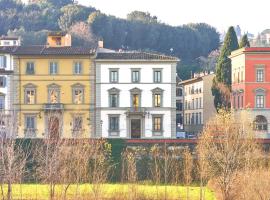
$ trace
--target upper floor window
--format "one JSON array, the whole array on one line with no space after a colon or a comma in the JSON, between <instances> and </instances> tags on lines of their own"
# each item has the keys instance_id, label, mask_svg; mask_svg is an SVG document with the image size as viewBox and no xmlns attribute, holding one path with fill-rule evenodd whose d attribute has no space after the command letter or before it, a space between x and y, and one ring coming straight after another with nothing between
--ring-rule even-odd
<instances>
[{"instance_id":1,"label":"upper floor window","mask_svg":"<svg viewBox=\"0 0 270 200\"><path fill-rule=\"evenodd\" d=\"M159 88L156 88L152 90L153 96L153 107L162 107L162 102L163 104L162 100L163 96L162 98L163 94L163 90Z\"/></svg>"},{"instance_id":2,"label":"upper floor window","mask_svg":"<svg viewBox=\"0 0 270 200\"><path fill-rule=\"evenodd\" d=\"M118 75L118 71L120 70L116 69L110 69L109 74L110 72L109 76L111 84L112 83L117 83L119 78Z\"/></svg>"},{"instance_id":3,"label":"upper floor window","mask_svg":"<svg viewBox=\"0 0 270 200\"><path fill-rule=\"evenodd\" d=\"M35 104L36 102L36 86L32 84L28 84L24 86L25 89L24 90L25 104Z\"/></svg>"},{"instance_id":4,"label":"upper floor window","mask_svg":"<svg viewBox=\"0 0 270 200\"><path fill-rule=\"evenodd\" d=\"M137 88L134 88L130 90L131 96L131 107L136 109L141 106L141 90Z\"/></svg>"},{"instance_id":5,"label":"upper floor window","mask_svg":"<svg viewBox=\"0 0 270 200\"><path fill-rule=\"evenodd\" d=\"M257 68L256 71L256 81L259 82L263 82L264 80L264 69L262 68Z\"/></svg>"},{"instance_id":6,"label":"upper floor window","mask_svg":"<svg viewBox=\"0 0 270 200\"><path fill-rule=\"evenodd\" d=\"M182 111L183 109L182 108L183 104L181 100L177 100L176 103L176 110L178 111Z\"/></svg>"},{"instance_id":7,"label":"upper floor window","mask_svg":"<svg viewBox=\"0 0 270 200\"><path fill-rule=\"evenodd\" d=\"M177 88L176 91L176 96L181 97L182 95L182 88Z\"/></svg>"},{"instance_id":8,"label":"upper floor window","mask_svg":"<svg viewBox=\"0 0 270 200\"><path fill-rule=\"evenodd\" d=\"M265 96L263 95L256 95L256 108L264 108L265 106Z\"/></svg>"},{"instance_id":9,"label":"upper floor window","mask_svg":"<svg viewBox=\"0 0 270 200\"><path fill-rule=\"evenodd\" d=\"M78 74L76 75L81 74L82 74L82 63L80 62L74 62L73 70L74 74Z\"/></svg>"},{"instance_id":10,"label":"upper floor window","mask_svg":"<svg viewBox=\"0 0 270 200\"><path fill-rule=\"evenodd\" d=\"M84 86L80 84L76 84L72 86L73 99L73 103L76 104L83 104L84 102Z\"/></svg>"},{"instance_id":11,"label":"upper floor window","mask_svg":"<svg viewBox=\"0 0 270 200\"><path fill-rule=\"evenodd\" d=\"M154 77L154 83L158 83L162 82L162 70L160 69L154 69L153 75Z\"/></svg>"},{"instance_id":12,"label":"upper floor window","mask_svg":"<svg viewBox=\"0 0 270 200\"><path fill-rule=\"evenodd\" d=\"M0 76L0 89L2 86L2 88L6 86L6 77L4 76Z\"/></svg>"},{"instance_id":13,"label":"upper floor window","mask_svg":"<svg viewBox=\"0 0 270 200\"><path fill-rule=\"evenodd\" d=\"M36 116L32 115L26 115L25 118L25 128L28 129L35 129L36 127Z\"/></svg>"},{"instance_id":14,"label":"upper floor window","mask_svg":"<svg viewBox=\"0 0 270 200\"><path fill-rule=\"evenodd\" d=\"M49 66L50 70L49 68L50 72L51 73L49 74L54 75L58 73L58 63L56 62L50 62Z\"/></svg>"},{"instance_id":15,"label":"upper floor window","mask_svg":"<svg viewBox=\"0 0 270 200\"><path fill-rule=\"evenodd\" d=\"M6 59L7 61L6 56L2 55L0 55L0 56L0 68L6 68L6 64L7 62Z\"/></svg>"},{"instance_id":16,"label":"upper floor window","mask_svg":"<svg viewBox=\"0 0 270 200\"><path fill-rule=\"evenodd\" d=\"M131 78L133 83L137 83L140 82L140 70L138 69L132 69L131 74Z\"/></svg>"},{"instance_id":17,"label":"upper floor window","mask_svg":"<svg viewBox=\"0 0 270 200\"><path fill-rule=\"evenodd\" d=\"M26 74L33 75L31 74L35 74L35 66L34 62L27 62L26 67Z\"/></svg>"},{"instance_id":18,"label":"upper floor window","mask_svg":"<svg viewBox=\"0 0 270 200\"><path fill-rule=\"evenodd\" d=\"M5 95L1 94L0 95L0 110L5 109Z\"/></svg>"},{"instance_id":19,"label":"upper floor window","mask_svg":"<svg viewBox=\"0 0 270 200\"><path fill-rule=\"evenodd\" d=\"M59 86L55 84L52 84L48 86L48 99L49 103L53 104L57 103L60 103L60 86Z\"/></svg>"},{"instance_id":20,"label":"upper floor window","mask_svg":"<svg viewBox=\"0 0 270 200\"><path fill-rule=\"evenodd\" d=\"M119 107L119 92L121 91L115 88L110 88L112 89L108 90L109 94L109 106L112 107Z\"/></svg>"}]
</instances>

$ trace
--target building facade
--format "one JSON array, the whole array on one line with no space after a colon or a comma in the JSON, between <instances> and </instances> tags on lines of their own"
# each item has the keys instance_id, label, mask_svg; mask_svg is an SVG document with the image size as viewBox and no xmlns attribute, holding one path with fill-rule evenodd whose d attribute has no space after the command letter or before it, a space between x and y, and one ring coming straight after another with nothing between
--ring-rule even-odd
<instances>
[{"instance_id":1,"label":"building facade","mask_svg":"<svg viewBox=\"0 0 270 200\"><path fill-rule=\"evenodd\" d=\"M256 137L261 138L270 138L269 124L270 118L270 52L270 48L253 47L249 48L243 48L232 52L230 57L232 64L232 93L231 97L232 107L236 112L236 113L240 113L244 110L248 110L250 117L253 122L253 127L256 132Z\"/></svg>"},{"instance_id":2,"label":"building facade","mask_svg":"<svg viewBox=\"0 0 270 200\"><path fill-rule=\"evenodd\" d=\"M194 78L180 82L182 83L184 94L184 130L186 133L186 137L194 137L202 131L204 124L206 124L210 118L216 114L216 110L214 104L214 98L211 91L212 82L215 75L213 74L200 74Z\"/></svg>"},{"instance_id":3,"label":"building facade","mask_svg":"<svg viewBox=\"0 0 270 200\"><path fill-rule=\"evenodd\" d=\"M183 104L184 98L183 85L181 83L182 81L177 75L176 80L176 136L177 138L181 138L185 137L184 132L183 133L184 129L183 120L184 112L183 108L184 102Z\"/></svg>"},{"instance_id":4,"label":"building facade","mask_svg":"<svg viewBox=\"0 0 270 200\"><path fill-rule=\"evenodd\" d=\"M176 77L176 65L179 60L173 57L161 55L136 52L120 52L116 53L98 53L96 61L96 137L113 138L176 138Z\"/></svg>"},{"instance_id":5,"label":"building facade","mask_svg":"<svg viewBox=\"0 0 270 200\"><path fill-rule=\"evenodd\" d=\"M48 35L48 44L43 46L19 46L14 54L14 71L17 75L16 84L17 91L16 92L15 105L18 112L18 125L19 123L18 137L37 138L47 138L56 139L61 137L68 138L89 138L93 133L95 127L91 125L94 123L94 84L95 70L94 65L95 47L83 48L85 47L71 47L70 37L63 34L56 34L52 33Z\"/></svg>"}]
</instances>

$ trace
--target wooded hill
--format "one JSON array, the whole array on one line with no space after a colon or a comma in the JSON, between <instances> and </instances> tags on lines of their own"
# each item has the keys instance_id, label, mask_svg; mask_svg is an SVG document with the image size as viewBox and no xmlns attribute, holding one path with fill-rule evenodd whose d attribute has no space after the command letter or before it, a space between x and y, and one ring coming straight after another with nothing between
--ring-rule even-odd
<instances>
[{"instance_id":1,"label":"wooded hill","mask_svg":"<svg viewBox=\"0 0 270 200\"><path fill-rule=\"evenodd\" d=\"M127 15L127 19L122 19L102 13L94 8L80 5L71 0L30 0L28 4L24 4L19 0L0 0L0 34L4 35L21 36L23 45L42 44L46 44L46 36L48 31L67 31L71 33L73 37L73 46L81 45L85 46L94 43L101 38L104 40L105 47L116 50L120 49L127 50L141 50L155 52L160 52L169 55L177 56L181 59L181 63L178 67L178 71L181 78L185 79L190 77L190 73L203 70L198 63L197 58L201 56L205 57L212 51L219 48L220 43L219 39L219 35L216 29L205 23L189 24L175 27L160 22L156 16L152 16L148 13L135 11Z\"/></svg>"}]
</instances>

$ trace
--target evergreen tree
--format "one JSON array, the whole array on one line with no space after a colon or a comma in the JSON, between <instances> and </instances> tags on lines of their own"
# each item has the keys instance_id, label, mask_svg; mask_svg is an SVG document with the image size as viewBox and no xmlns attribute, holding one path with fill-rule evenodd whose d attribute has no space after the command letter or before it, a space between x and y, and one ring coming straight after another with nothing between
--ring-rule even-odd
<instances>
[{"instance_id":1,"label":"evergreen tree","mask_svg":"<svg viewBox=\"0 0 270 200\"><path fill-rule=\"evenodd\" d=\"M250 44L246 33L244 36L243 34L243 38L242 36L239 46L239 48L248 47L250 47Z\"/></svg>"},{"instance_id":2,"label":"evergreen tree","mask_svg":"<svg viewBox=\"0 0 270 200\"><path fill-rule=\"evenodd\" d=\"M229 27L228 31L225 37L224 43L221 49L221 51L216 68L216 76L214 80L213 79L212 94L214 95L215 101L214 99L215 106L217 109L222 107L226 109L230 109L230 97L229 99L230 93L229 95L231 88L231 61L228 57L231 53L233 51L239 48L237 37L235 31L233 27Z\"/></svg>"}]
</instances>

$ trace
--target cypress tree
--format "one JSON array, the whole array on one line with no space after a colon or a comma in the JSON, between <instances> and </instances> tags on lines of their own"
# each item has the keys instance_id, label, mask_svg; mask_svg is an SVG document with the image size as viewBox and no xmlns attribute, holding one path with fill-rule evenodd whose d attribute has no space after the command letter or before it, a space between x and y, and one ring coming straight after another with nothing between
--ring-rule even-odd
<instances>
[{"instance_id":1,"label":"cypress tree","mask_svg":"<svg viewBox=\"0 0 270 200\"><path fill-rule=\"evenodd\" d=\"M242 36L239 46L239 48L248 47L250 47L250 44L246 33L244 36L243 34L243 38Z\"/></svg>"},{"instance_id":2,"label":"cypress tree","mask_svg":"<svg viewBox=\"0 0 270 200\"><path fill-rule=\"evenodd\" d=\"M231 89L231 61L228 57L231 53L233 51L239 48L238 41L234 28L232 26L230 27L229 27L228 31L225 37L224 43L221 49L221 51L216 68L216 76L213 81L212 90L212 95L213 93L215 99L214 100L215 106L217 109L222 107L226 109L230 109L230 103L228 91L232 90Z\"/></svg>"}]
</instances>

